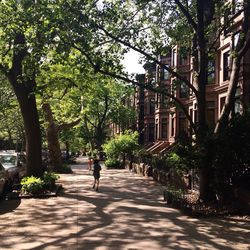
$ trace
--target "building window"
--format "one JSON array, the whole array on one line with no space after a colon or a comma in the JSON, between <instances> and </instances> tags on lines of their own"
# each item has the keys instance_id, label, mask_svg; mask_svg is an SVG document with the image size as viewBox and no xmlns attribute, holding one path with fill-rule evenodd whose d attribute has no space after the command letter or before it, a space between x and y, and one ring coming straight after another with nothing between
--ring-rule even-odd
<instances>
[{"instance_id":1,"label":"building window","mask_svg":"<svg viewBox=\"0 0 250 250\"><path fill-rule=\"evenodd\" d=\"M198 117L197 104L196 105L195 103L193 112L194 116L194 123L196 123L197 125L198 121Z\"/></svg>"},{"instance_id":2,"label":"building window","mask_svg":"<svg viewBox=\"0 0 250 250\"><path fill-rule=\"evenodd\" d=\"M210 60L208 63L208 84L212 84L215 83L215 62Z\"/></svg>"},{"instance_id":3,"label":"building window","mask_svg":"<svg viewBox=\"0 0 250 250\"><path fill-rule=\"evenodd\" d=\"M161 94L160 99L161 97L160 103L161 101L161 106L160 104L161 108L167 108L168 106L168 97L165 95Z\"/></svg>"},{"instance_id":4,"label":"building window","mask_svg":"<svg viewBox=\"0 0 250 250\"><path fill-rule=\"evenodd\" d=\"M154 129L155 131L155 127L154 123L150 123L149 126L149 130L148 131L149 135L148 133L149 142L153 142L154 140L154 131L155 133Z\"/></svg>"},{"instance_id":5,"label":"building window","mask_svg":"<svg viewBox=\"0 0 250 250\"><path fill-rule=\"evenodd\" d=\"M166 119L162 119L161 128L161 138L163 139L167 138L167 120Z\"/></svg>"},{"instance_id":6,"label":"building window","mask_svg":"<svg viewBox=\"0 0 250 250\"><path fill-rule=\"evenodd\" d=\"M238 32L234 34L233 37L233 41L232 39L233 44L232 45L233 49L235 49L238 43L240 36L240 32Z\"/></svg>"},{"instance_id":7,"label":"building window","mask_svg":"<svg viewBox=\"0 0 250 250\"><path fill-rule=\"evenodd\" d=\"M175 133L175 120L174 115L171 115L171 137L174 137Z\"/></svg>"},{"instance_id":8,"label":"building window","mask_svg":"<svg viewBox=\"0 0 250 250\"><path fill-rule=\"evenodd\" d=\"M184 112L181 112L180 110L179 115L179 135L184 134L185 132L185 122L186 118Z\"/></svg>"},{"instance_id":9,"label":"building window","mask_svg":"<svg viewBox=\"0 0 250 250\"><path fill-rule=\"evenodd\" d=\"M176 49L173 49L172 52L172 67L176 67L177 66L176 57Z\"/></svg>"},{"instance_id":10,"label":"building window","mask_svg":"<svg viewBox=\"0 0 250 250\"><path fill-rule=\"evenodd\" d=\"M155 138L158 139L159 138L158 131L159 125L159 121L157 118L155 121Z\"/></svg>"},{"instance_id":11,"label":"building window","mask_svg":"<svg viewBox=\"0 0 250 250\"><path fill-rule=\"evenodd\" d=\"M182 65L187 65L188 64L188 60L187 51L185 48L180 48L180 60L179 64Z\"/></svg>"},{"instance_id":12,"label":"building window","mask_svg":"<svg viewBox=\"0 0 250 250\"><path fill-rule=\"evenodd\" d=\"M231 27L230 19L232 15L232 10L230 6L228 5L226 9L225 8L224 17L224 25L226 25L226 28L224 30L224 36L226 36L230 31L230 25Z\"/></svg>"},{"instance_id":13,"label":"building window","mask_svg":"<svg viewBox=\"0 0 250 250\"><path fill-rule=\"evenodd\" d=\"M155 108L157 109L161 106L159 105L160 103L160 94L158 93L156 93L156 99L155 104Z\"/></svg>"},{"instance_id":14,"label":"building window","mask_svg":"<svg viewBox=\"0 0 250 250\"><path fill-rule=\"evenodd\" d=\"M170 78L170 74L168 70L164 67L163 66L161 73L161 80L169 80ZM167 65L166 63L166 67L169 67L168 63Z\"/></svg>"},{"instance_id":15,"label":"building window","mask_svg":"<svg viewBox=\"0 0 250 250\"><path fill-rule=\"evenodd\" d=\"M180 85L179 92L179 97L182 98L187 98L189 93L189 89L187 85L186 84L182 82Z\"/></svg>"},{"instance_id":16,"label":"building window","mask_svg":"<svg viewBox=\"0 0 250 250\"><path fill-rule=\"evenodd\" d=\"M229 80L230 74L230 69L229 71L230 63L230 55L229 51L228 51L224 53L223 56L223 81Z\"/></svg>"},{"instance_id":17,"label":"building window","mask_svg":"<svg viewBox=\"0 0 250 250\"><path fill-rule=\"evenodd\" d=\"M160 72L160 67L158 64L156 67L156 74L155 72L156 76L155 78L157 83L159 83L160 77L159 78L161 71Z\"/></svg>"},{"instance_id":18,"label":"building window","mask_svg":"<svg viewBox=\"0 0 250 250\"><path fill-rule=\"evenodd\" d=\"M193 119L193 109L190 109L189 112L189 114L193 122L194 117ZM189 130L190 128L189 132L191 136L192 133L192 128L190 122L189 123Z\"/></svg>"},{"instance_id":19,"label":"building window","mask_svg":"<svg viewBox=\"0 0 250 250\"><path fill-rule=\"evenodd\" d=\"M155 138L158 139L159 139L158 134L158 130L159 124L156 124L155 127Z\"/></svg>"},{"instance_id":20,"label":"building window","mask_svg":"<svg viewBox=\"0 0 250 250\"><path fill-rule=\"evenodd\" d=\"M155 113L155 99L153 98L150 99L149 108L149 114L151 115Z\"/></svg>"}]
</instances>

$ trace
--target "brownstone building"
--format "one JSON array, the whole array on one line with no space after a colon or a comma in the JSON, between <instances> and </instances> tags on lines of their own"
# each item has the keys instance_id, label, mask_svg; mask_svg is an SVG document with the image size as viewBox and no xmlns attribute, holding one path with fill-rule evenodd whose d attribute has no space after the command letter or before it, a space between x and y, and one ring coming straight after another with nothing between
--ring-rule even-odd
<instances>
[{"instance_id":1,"label":"brownstone building","mask_svg":"<svg viewBox=\"0 0 250 250\"><path fill-rule=\"evenodd\" d=\"M190 135L191 133L187 119L182 111L169 104L169 100L166 96L145 89L137 88L136 98L136 102L138 114L138 129L141 134L141 142L147 150L153 153L160 153L167 149L181 134L186 133ZM208 126L213 129L222 110L227 93L230 73L230 55L238 42L243 12L233 19L232 25L225 30L220 36L216 45L216 50L214 59L209 61L208 66L208 83L206 87L206 102L207 110L206 115ZM162 87L170 89L185 105L194 123L197 121L197 102L195 97L185 84L175 84L176 80L169 72L159 65L151 64L144 64L145 76L144 83ZM193 74L193 67L192 58L188 50L183 49L180 45L173 46L167 55L158 57L160 62L181 73L184 77L192 82ZM241 60L241 69L235 99L234 113L238 113L249 106L250 98L250 49Z\"/></svg>"}]
</instances>

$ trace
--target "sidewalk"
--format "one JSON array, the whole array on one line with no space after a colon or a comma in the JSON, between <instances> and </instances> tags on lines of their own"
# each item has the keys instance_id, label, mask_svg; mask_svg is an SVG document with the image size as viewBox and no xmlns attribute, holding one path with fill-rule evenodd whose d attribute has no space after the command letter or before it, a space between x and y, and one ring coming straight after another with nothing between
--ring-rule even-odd
<instances>
[{"instance_id":1,"label":"sidewalk","mask_svg":"<svg viewBox=\"0 0 250 250\"><path fill-rule=\"evenodd\" d=\"M250 249L250 222L241 218L219 219L201 219L191 218L182 214L177 210L167 207L162 200L162 187L149 179L132 174L125 170L103 170L101 174L100 187L100 193L92 189L93 174L86 170L87 166L83 162L73 167L74 173L69 175L61 175L61 179L64 189L58 196L47 199L28 199L4 201L0 201L0 250L48 249L89 250L94 249L103 250L144 249L142 250L183 249L234 249L245 250Z\"/></svg>"}]
</instances>

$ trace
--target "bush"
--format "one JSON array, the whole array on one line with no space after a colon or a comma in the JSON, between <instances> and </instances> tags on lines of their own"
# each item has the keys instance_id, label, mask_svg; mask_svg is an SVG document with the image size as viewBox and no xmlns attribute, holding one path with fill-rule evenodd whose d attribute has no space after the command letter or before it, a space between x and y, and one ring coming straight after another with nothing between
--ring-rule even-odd
<instances>
[{"instance_id":1,"label":"bush","mask_svg":"<svg viewBox=\"0 0 250 250\"><path fill-rule=\"evenodd\" d=\"M44 191L45 183L41 178L33 177L35 176L29 176L31 177L26 177L22 178L21 182L22 190L23 192L31 194L39 194L43 192Z\"/></svg>"},{"instance_id":2,"label":"bush","mask_svg":"<svg viewBox=\"0 0 250 250\"><path fill-rule=\"evenodd\" d=\"M133 132L129 130L127 131L125 131L124 134L121 134L107 142L103 147L104 147L104 151L109 159L118 159L119 155L121 154L126 155L124 154L131 155L137 150L139 146L138 141L138 132Z\"/></svg>"},{"instance_id":3,"label":"bush","mask_svg":"<svg viewBox=\"0 0 250 250\"><path fill-rule=\"evenodd\" d=\"M168 204L173 204L178 203L182 200L184 199L184 194L185 194L183 190L174 188L175 187L167 187L163 192L165 202L166 200Z\"/></svg>"},{"instance_id":4,"label":"bush","mask_svg":"<svg viewBox=\"0 0 250 250\"><path fill-rule=\"evenodd\" d=\"M113 168L114 169L121 169L122 167L122 165L120 161L115 159L109 159L105 161L105 166L109 169Z\"/></svg>"},{"instance_id":5,"label":"bush","mask_svg":"<svg viewBox=\"0 0 250 250\"><path fill-rule=\"evenodd\" d=\"M167 166L166 156L152 156L151 164L153 168L155 168L159 170L168 171L169 169L168 164Z\"/></svg>"},{"instance_id":6,"label":"bush","mask_svg":"<svg viewBox=\"0 0 250 250\"><path fill-rule=\"evenodd\" d=\"M232 193L232 188L242 188L250 190L250 153L249 155L250 147L250 112L246 111L243 115L237 114L231 119L229 124L227 128L215 138L214 148L215 154L214 165L215 169L216 181L216 188L221 192L228 190ZM227 192L225 192L225 196L227 196Z\"/></svg>"},{"instance_id":7,"label":"bush","mask_svg":"<svg viewBox=\"0 0 250 250\"><path fill-rule=\"evenodd\" d=\"M46 171L43 175L42 180L44 181L45 187L45 188L49 190L53 190L54 189L56 180L60 179L59 178L59 175L56 174L52 172L48 172Z\"/></svg>"},{"instance_id":8,"label":"bush","mask_svg":"<svg viewBox=\"0 0 250 250\"><path fill-rule=\"evenodd\" d=\"M187 163L184 158L180 156L176 153L175 152L171 152L167 157L166 162L169 168L173 168L177 170L186 170L188 167Z\"/></svg>"},{"instance_id":9,"label":"bush","mask_svg":"<svg viewBox=\"0 0 250 250\"><path fill-rule=\"evenodd\" d=\"M145 149L141 149L137 151L136 154L135 154L138 159L139 162L141 162L149 164L151 163L153 156L151 152L149 152Z\"/></svg>"},{"instance_id":10,"label":"bush","mask_svg":"<svg viewBox=\"0 0 250 250\"><path fill-rule=\"evenodd\" d=\"M45 192L48 190L52 191L55 187L55 181L59 179L59 175L56 174L52 172L45 172L42 177L43 178L40 178L32 176L22 178L21 183L22 188L21 188L23 192L30 194L36 195L37 194L41 194Z\"/></svg>"}]
</instances>

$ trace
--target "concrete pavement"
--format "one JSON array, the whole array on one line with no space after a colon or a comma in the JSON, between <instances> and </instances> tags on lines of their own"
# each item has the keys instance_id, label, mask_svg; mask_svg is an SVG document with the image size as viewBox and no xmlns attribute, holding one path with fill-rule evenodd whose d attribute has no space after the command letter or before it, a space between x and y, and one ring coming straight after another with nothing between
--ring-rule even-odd
<instances>
[{"instance_id":1,"label":"concrete pavement","mask_svg":"<svg viewBox=\"0 0 250 250\"><path fill-rule=\"evenodd\" d=\"M64 188L59 196L46 199L24 199L20 200L0 201L0 250L50 249L89 250L93 249L106 250L141 249L145 250L178 249L234 249L245 250L250 249L250 224L249 220L242 218L197 219L186 216L174 209L167 207L163 201L162 194L162 187L151 180L131 173L126 170L105 170L101 171L100 191L96 192L92 188L93 175L87 170L86 159L82 159L79 165L73 166L74 174L62 175L60 179Z\"/></svg>"}]
</instances>

